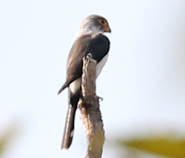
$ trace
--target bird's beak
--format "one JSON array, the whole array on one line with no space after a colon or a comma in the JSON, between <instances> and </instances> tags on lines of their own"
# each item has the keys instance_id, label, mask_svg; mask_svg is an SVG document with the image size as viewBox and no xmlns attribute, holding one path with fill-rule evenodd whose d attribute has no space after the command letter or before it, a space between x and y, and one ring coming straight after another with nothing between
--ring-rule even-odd
<instances>
[{"instance_id":1,"label":"bird's beak","mask_svg":"<svg viewBox=\"0 0 185 158\"><path fill-rule=\"evenodd\" d=\"M109 26L108 26L104 28L104 32L108 32L111 33L111 30Z\"/></svg>"}]
</instances>

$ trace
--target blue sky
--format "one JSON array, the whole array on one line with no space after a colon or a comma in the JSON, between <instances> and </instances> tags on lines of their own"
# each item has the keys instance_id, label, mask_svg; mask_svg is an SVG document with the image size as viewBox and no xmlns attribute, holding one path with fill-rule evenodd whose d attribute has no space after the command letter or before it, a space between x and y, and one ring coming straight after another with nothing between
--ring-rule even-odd
<instances>
[{"instance_id":1,"label":"blue sky","mask_svg":"<svg viewBox=\"0 0 185 158\"><path fill-rule=\"evenodd\" d=\"M78 112L76 118L76 126L74 140L70 149L66 151L61 151L60 147L67 109L67 90L58 96L57 91L65 80L66 61L70 48L73 43L80 24L85 17L91 14L98 14L104 16L109 22L112 32L111 34L107 34L111 42L111 47L108 61L97 81L97 94L105 99L100 103L106 132L106 143L104 147L103 157L111 158L115 156L116 146L111 146L111 139L120 136L126 138L136 134L145 135L152 132L162 132L170 130L179 134L184 135L185 129L184 125L185 115L185 22L185 1L181 0L172 1L166 0L152 0L148 1L144 0L126 0L114 1L108 0L96 1L88 1L80 0L76 1L42 0L20 0L14 1L12 0L0 1L0 97L1 95L0 104L1 108L0 115L0 131L5 130L9 124L17 124L19 131L18 136L10 146L9 150L4 153L4 158L40 158L53 157L57 158L62 157L81 157L85 155L86 149L86 141L84 133L84 128Z\"/></svg>"}]
</instances>

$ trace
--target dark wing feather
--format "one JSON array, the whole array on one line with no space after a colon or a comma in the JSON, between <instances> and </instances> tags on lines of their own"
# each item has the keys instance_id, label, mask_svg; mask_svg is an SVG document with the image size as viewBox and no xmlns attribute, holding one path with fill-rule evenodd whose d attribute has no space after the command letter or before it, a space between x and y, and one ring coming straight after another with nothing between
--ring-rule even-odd
<instances>
[{"instance_id":1,"label":"dark wing feather","mask_svg":"<svg viewBox=\"0 0 185 158\"><path fill-rule=\"evenodd\" d=\"M71 49L68 59L67 68L67 80L59 91L59 93L64 89L69 86L70 83L77 79L81 77L82 73L83 57L87 56L88 53L91 53L93 58L94 59L98 62L108 53L110 45L110 43L107 37L100 33L96 34L90 34L84 35L78 38L75 42Z\"/></svg>"}]
</instances>

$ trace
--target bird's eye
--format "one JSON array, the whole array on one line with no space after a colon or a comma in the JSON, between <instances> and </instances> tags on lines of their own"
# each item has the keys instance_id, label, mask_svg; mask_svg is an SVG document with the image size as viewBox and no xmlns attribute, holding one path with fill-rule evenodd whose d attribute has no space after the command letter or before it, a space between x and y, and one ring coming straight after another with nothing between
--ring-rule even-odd
<instances>
[{"instance_id":1,"label":"bird's eye","mask_svg":"<svg viewBox=\"0 0 185 158\"><path fill-rule=\"evenodd\" d=\"M104 25L105 23L105 21L103 20L101 20L101 24Z\"/></svg>"},{"instance_id":2,"label":"bird's eye","mask_svg":"<svg viewBox=\"0 0 185 158\"><path fill-rule=\"evenodd\" d=\"M107 24L107 22L103 19L98 19L98 21L102 26L106 26Z\"/></svg>"}]
</instances>

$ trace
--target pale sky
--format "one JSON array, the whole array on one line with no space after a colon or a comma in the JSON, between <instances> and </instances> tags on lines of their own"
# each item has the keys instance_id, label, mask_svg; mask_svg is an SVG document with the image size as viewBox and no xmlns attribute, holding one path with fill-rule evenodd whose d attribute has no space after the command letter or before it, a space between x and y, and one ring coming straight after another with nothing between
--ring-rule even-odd
<instances>
[{"instance_id":1,"label":"pale sky","mask_svg":"<svg viewBox=\"0 0 185 158\"><path fill-rule=\"evenodd\" d=\"M0 101L0 136L9 124L16 124L19 128L17 136L11 144L8 151L7 149L2 158L43 158L52 157L57 158L84 157L86 152L86 142L84 128L78 112L76 116L76 125L74 139L72 145L68 151L61 151L60 148L65 120L67 109L67 90L58 96L57 92L65 80L66 62L69 51L73 43L80 24L84 18L91 14L97 14L103 16L107 19L112 30L112 34L107 34L111 42L111 47L108 61L99 77L97 81L97 94L105 99L101 103L100 101L106 135L106 141L104 147L102 158L109 158L116 157L116 146L111 146L111 139L120 136L124 138L129 138L129 136L154 132L172 131L185 136L185 127L184 123L185 117L185 0L121 0L117 1L105 0L97 1L99 0L88 1L80 0L76 1L48 0L1 0L0 5Z\"/></svg>"}]
</instances>

